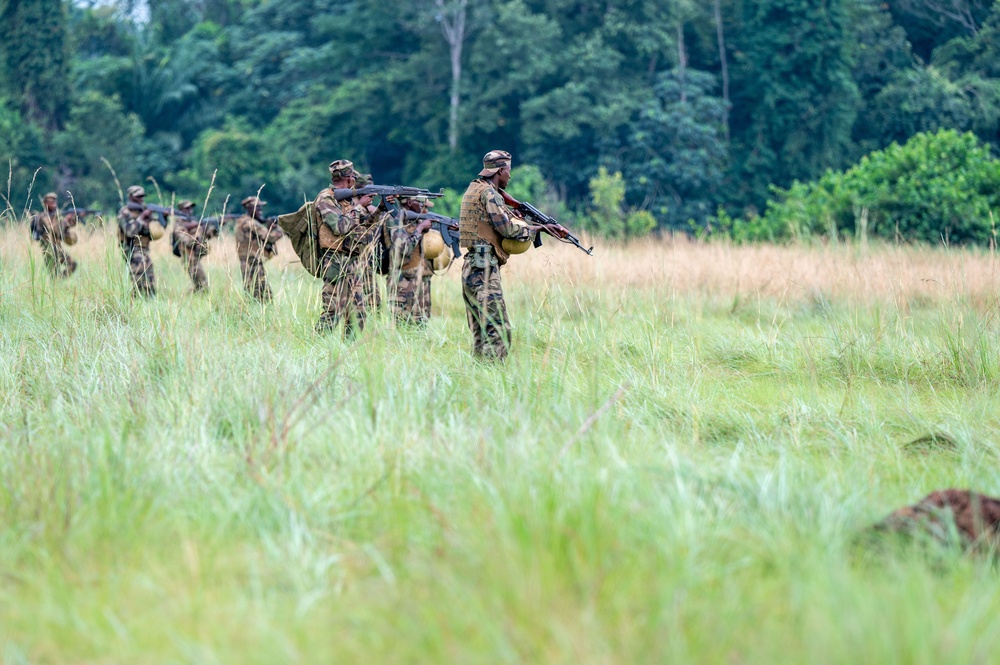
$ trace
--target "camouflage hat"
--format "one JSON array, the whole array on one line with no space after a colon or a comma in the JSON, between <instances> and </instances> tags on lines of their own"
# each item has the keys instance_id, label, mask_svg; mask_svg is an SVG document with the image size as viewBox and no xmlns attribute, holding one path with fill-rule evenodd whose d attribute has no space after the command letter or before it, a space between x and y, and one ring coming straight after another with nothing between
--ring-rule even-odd
<instances>
[{"instance_id":1,"label":"camouflage hat","mask_svg":"<svg viewBox=\"0 0 1000 665\"><path fill-rule=\"evenodd\" d=\"M483 164L484 168L477 174L481 176L491 177L505 167L510 167L512 158L511 154L505 151L497 150L492 150L483 157Z\"/></svg>"},{"instance_id":2,"label":"camouflage hat","mask_svg":"<svg viewBox=\"0 0 1000 665\"><path fill-rule=\"evenodd\" d=\"M197 204L190 200L182 200L177 204L177 208L181 210L189 209L193 209Z\"/></svg>"},{"instance_id":3,"label":"camouflage hat","mask_svg":"<svg viewBox=\"0 0 1000 665\"><path fill-rule=\"evenodd\" d=\"M362 174L355 171L356 187L364 187L373 184L373 178L372 174Z\"/></svg>"},{"instance_id":4,"label":"camouflage hat","mask_svg":"<svg viewBox=\"0 0 1000 665\"><path fill-rule=\"evenodd\" d=\"M353 167L353 162L346 160L336 160L330 163L329 168L332 178L337 179L349 177L356 173Z\"/></svg>"},{"instance_id":5,"label":"camouflage hat","mask_svg":"<svg viewBox=\"0 0 1000 665\"><path fill-rule=\"evenodd\" d=\"M127 194L129 198L138 197L145 197L145 192L144 188L140 186L135 185L127 188Z\"/></svg>"},{"instance_id":6,"label":"camouflage hat","mask_svg":"<svg viewBox=\"0 0 1000 665\"><path fill-rule=\"evenodd\" d=\"M50 200L48 199L57 200L57 197L58 198L56 193L52 192L47 192L43 197L43 201Z\"/></svg>"},{"instance_id":7,"label":"camouflage hat","mask_svg":"<svg viewBox=\"0 0 1000 665\"><path fill-rule=\"evenodd\" d=\"M254 208L261 208L267 205L267 203L255 196L248 196L241 201L241 206L247 209Z\"/></svg>"}]
</instances>

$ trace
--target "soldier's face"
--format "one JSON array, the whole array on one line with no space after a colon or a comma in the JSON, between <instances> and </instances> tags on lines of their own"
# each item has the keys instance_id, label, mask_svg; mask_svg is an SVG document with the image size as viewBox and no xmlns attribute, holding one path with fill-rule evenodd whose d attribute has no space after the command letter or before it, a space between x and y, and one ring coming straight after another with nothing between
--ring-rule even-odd
<instances>
[{"instance_id":1,"label":"soldier's face","mask_svg":"<svg viewBox=\"0 0 1000 665\"><path fill-rule=\"evenodd\" d=\"M135 202L140 204L144 203L144 195L134 195L136 196L131 196L130 199Z\"/></svg>"},{"instance_id":2,"label":"soldier's face","mask_svg":"<svg viewBox=\"0 0 1000 665\"><path fill-rule=\"evenodd\" d=\"M510 168L505 165L498 173L498 184L501 189L505 189L509 183L510 177Z\"/></svg>"},{"instance_id":3,"label":"soldier's face","mask_svg":"<svg viewBox=\"0 0 1000 665\"><path fill-rule=\"evenodd\" d=\"M52 211L57 209L57 201L54 199L48 198L50 199L45 199L45 203L47 210Z\"/></svg>"}]
</instances>

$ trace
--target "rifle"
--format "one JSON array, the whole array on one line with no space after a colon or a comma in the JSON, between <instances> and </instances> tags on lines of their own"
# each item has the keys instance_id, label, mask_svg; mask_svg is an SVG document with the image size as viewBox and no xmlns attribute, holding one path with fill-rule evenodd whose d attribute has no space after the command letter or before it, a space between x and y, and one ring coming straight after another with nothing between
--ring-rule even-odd
<instances>
[{"instance_id":1,"label":"rifle","mask_svg":"<svg viewBox=\"0 0 1000 665\"><path fill-rule=\"evenodd\" d=\"M368 186L352 189L348 188L338 189L334 190L335 198L338 202L346 199L368 195L372 195L379 196L383 198L392 197L410 198L421 196L428 198L438 198L444 196L443 192L432 192L426 189L404 186L368 185Z\"/></svg>"},{"instance_id":2,"label":"rifle","mask_svg":"<svg viewBox=\"0 0 1000 665\"><path fill-rule=\"evenodd\" d=\"M186 221L198 221L191 216L180 212L172 208L151 204L141 204L131 201L126 204L127 209L134 211L140 211L149 210L156 213L159 216L161 225L167 227L166 215L171 215Z\"/></svg>"},{"instance_id":3,"label":"rifle","mask_svg":"<svg viewBox=\"0 0 1000 665\"><path fill-rule=\"evenodd\" d=\"M459 228L457 220L439 214L428 212L420 213L410 210L404 210L404 219L409 221L416 220L432 220L431 228L440 232L445 243L451 247L455 259L462 256L458 234Z\"/></svg>"},{"instance_id":4,"label":"rifle","mask_svg":"<svg viewBox=\"0 0 1000 665\"><path fill-rule=\"evenodd\" d=\"M593 257L593 247L587 249L582 245L577 237L572 234L563 226L553 218L543 213L529 203L517 201L504 190L499 190L506 204L522 214L525 218L538 224L553 224L558 226L566 232L565 239L545 231L547 233L559 241L574 245L589 255ZM540 247L542 243L540 234L536 234L534 242L535 248Z\"/></svg>"},{"instance_id":5,"label":"rifle","mask_svg":"<svg viewBox=\"0 0 1000 665\"><path fill-rule=\"evenodd\" d=\"M240 218L243 215L237 214L225 214L220 216L200 219L192 219L189 221L182 218L182 222L185 227L199 227L203 226L219 230L224 225L230 221ZM273 220L269 218L265 223L271 223Z\"/></svg>"},{"instance_id":6,"label":"rifle","mask_svg":"<svg viewBox=\"0 0 1000 665\"><path fill-rule=\"evenodd\" d=\"M72 215L76 217L78 222L82 224L86 224L85 217L89 215L96 215L100 216L105 214L104 209L67 207L62 210L60 214L64 216Z\"/></svg>"}]
</instances>

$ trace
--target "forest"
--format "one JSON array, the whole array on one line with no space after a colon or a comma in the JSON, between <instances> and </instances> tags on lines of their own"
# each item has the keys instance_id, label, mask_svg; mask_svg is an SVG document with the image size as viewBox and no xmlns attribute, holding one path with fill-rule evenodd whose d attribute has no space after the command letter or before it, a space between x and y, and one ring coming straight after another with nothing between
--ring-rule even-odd
<instances>
[{"instance_id":1,"label":"forest","mask_svg":"<svg viewBox=\"0 0 1000 665\"><path fill-rule=\"evenodd\" d=\"M816 182L849 170L868 155L920 136L938 136L974 152L958 156L980 170L977 215L999 203L1000 163L994 159L1000 143L1000 3L987 0L504 0L384 0L379 3L323 0L188 0L130 1L0 0L0 159L8 164L7 205L20 211L46 191L71 192L78 205L118 206L119 189L138 182L170 196L206 200L214 207L260 190L276 209L292 209L326 185L330 160L347 157L381 182L463 190L485 152L496 147L514 153L515 179L571 222L608 235L639 235L654 229L743 233L746 237L781 236L805 227L785 224L789 196L815 201ZM838 212L825 208L807 224L823 230L839 213L848 232L858 218L859 201L851 198ZM949 223L922 211L932 241L940 223L961 224L962 210ZM945 195L964 201L967 193L945 173Z\"/></svg>"}]
</instances>

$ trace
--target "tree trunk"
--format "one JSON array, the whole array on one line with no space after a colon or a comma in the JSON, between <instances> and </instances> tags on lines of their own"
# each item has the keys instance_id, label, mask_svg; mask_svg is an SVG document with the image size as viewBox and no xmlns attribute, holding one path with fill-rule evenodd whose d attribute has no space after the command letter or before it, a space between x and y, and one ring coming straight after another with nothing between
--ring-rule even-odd
<instances>
[{"instance_id":1,"label":"tree trunk","mask_svg":"<svg viewBox=\"0 0 1000 665\"><path fill-rule=\"evenodd\" d=\"M679 21L677 28L678 64L678 75L680 87L680 103L686 103L686 73L687 59L684 38L684 25L683 21Z\"/></svg>"},{"instance_id":2,"label":"tree trunk","mask_svg":"<svg viewBox=\"0 0 1000 665\"><path fill-rule=\"evenodd\" d=\"M462 72L462 55L466 30L467 0L458 0L446 8L444 0L434 0L439 11L438 18L442 26L442 30L449 47L452 78L450 90L449 134L448 139L450 152L454 155L458 146L461 76Z\"/></svg>"},{"instance_id":3,"label":"tree trunk","mask_svg":"<svg viewBox=\"0 0 1000 665\"><path fill-rule=\"evenodd\" d=\"M714 8L717 37L719 51L722 83L722 90L724 105L723 124L724 122L724 132L727 143L730 139L729 110L730 110L728 60L727 60L724 31L721 10L721 0L714 0Z\"/></svg>"}]
</instances>

